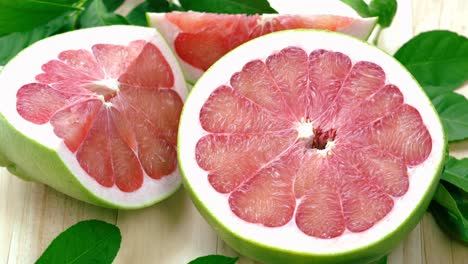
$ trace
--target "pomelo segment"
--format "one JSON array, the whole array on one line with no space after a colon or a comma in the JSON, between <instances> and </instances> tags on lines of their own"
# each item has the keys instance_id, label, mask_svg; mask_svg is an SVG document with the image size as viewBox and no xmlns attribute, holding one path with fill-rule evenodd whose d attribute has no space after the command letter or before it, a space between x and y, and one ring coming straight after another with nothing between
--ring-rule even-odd
<instances>
[{"instance_id":1,"label":"pomelo segment","mask_svg":"<svg viewBox=\"0 0 468 264\"><path fill-rule=\"evenodd\" d=\"M158 29L174 50L181 64L187 80L193 83L216 61L231 50L251 39L273 32L290 29L296 29L300 28L330 30L349 34L362 39L367 39L374 27L376 22L375 18L355 18L333 15L291 15L287 14L281 15L269 14L248 16L244 15L235 15L192 12L180 12L176 11L169 13L147 13L149 25Z\"/></svg>"},{"instance_id":2,"label":"pomelo segment","mask_svg":"<svg viewBox=\"0 0 468 264\"><path fill-rule=\"evenodd\" d=\"M202 214L228 244L242 254L266 263L368 263L386 254L416 225L431 199L443 164L446 141L440 121L432 105L416 81L396 60L378 49L343 34L310 30L294 30L275 33L251 41L230 52L206 72L194 87L183 109L178 137L179 159L184 180L194 202Z\"/></svg>"},{"instance_id":3,"label":"pomelo segment","mask_svg":"<svg viewBox=\"0 0 468 264\"><path fill-rule=\"evenodd\" d=\"M0 108L1 118L0 152L8 159L8 166L15 169L23 177L50 185L58 190L81 200L103 206L119 208L138 208L152 204L168 196L178 188L181 182L177 167L176 149L177 131L181 109L187 92L184 79L176 59L162 37L153 29L130 26L114 26L81 30L59 35L40 41L22 52L6 65L0 76L2 101Z\"/></svg>"}]
</instances>

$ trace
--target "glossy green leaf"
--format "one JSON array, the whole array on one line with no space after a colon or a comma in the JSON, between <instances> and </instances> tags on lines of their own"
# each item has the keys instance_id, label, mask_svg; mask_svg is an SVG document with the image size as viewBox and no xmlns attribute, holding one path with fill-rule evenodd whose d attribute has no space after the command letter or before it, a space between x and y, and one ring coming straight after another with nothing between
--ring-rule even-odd
<instances>
[{"instance_id":1,"label":"glossy green leaf","mask_svg":"<svg viewBox=\"0 0 468 264\"><path fill-rule=\"evenodd\" d=\"M170 3L166 0L148 0L135 7L127 16L127 18L130 23L136 25L147 26L146 13L149 12L170 12L176 10L181 10L181 7L172 3Z\"/></svg>"},{"instance_id":2,"label":"glossy green leaf","mask_svg":"<svg viewBox=\"0 0 468 264\"><path fill-rule=\"evenodd\" d=\"M375 264L387 264L387 256L385 256L383 257L376 262L372 263Z\"/></svg>"},{"instance_id":3,"label":"glossy green leaf","mask_svg":"<svg viewBox=\"0 0 468 264\"><path fill-rule=\"evenodd\" d=\"M130 24L136 25L145 26L147 25L146 12L155 12L151 6L148 2L143 2L134 8L126 17Z\"/></svg>"},{"instance_id":4,"label":"glossy green leaf","mask_svg":"<svg viewBox=\"0 0 468 264\"><path fill-rule=\"evenodd\" d=\"M119 7L123 4L124 0L103 0L103 3L109 12L113 12Z\"/></svg>"},{"instance_id":5,"label":"glossy green leaf","mask_svg":"<svg viewBox=\"0 0 468 264\"><path fill-rule=\"evenodd\" d=\"M22 32L17 32L13 33L0 37L0 65L4 65L19 52L33 43L41 39L45 38L54 34L60 31L63 27L70 19L70 15L66 14L56 18L50 21L47 24L39 26L30 31Z\"/></svg>"},{"instance_id":6,"label":"glossy green leaf","mask_svg":"<svg viewBox=\"0 0 468 264\"><path fill-rule=\"evenodd\" d=\"M363 0L340 0L352 8L362 17L378 17L378 24L382 27L386 27L390 26L391 22L392 22L397 10L397 0L371 0L369 5Z\"/></svg>"},{"instance_id":7,"label":"glossy green leaf","mask_svg":"<svg viewBox=\"0 0 468 264\"><path fill-rule=\"evenodd\" d=\"M203 256L189 262L188 264L233 264L237 262L238 261L238 257L230 257L219 255L210 255L206 256Z\"/></svg>"},{"instance_id":8,"label":"glossy green leaf","mask_svg":"<svg viewBox=\"0 0 468 264\"><path fill-rule=\"evenodd\" d=\"M449 31L438 30L421 33L406 43L396 52L395 56L414 76L423 87L428 95L432 98L436 96L455 89L459 87L468 80L468 38Z\"/></svg>"},{"instance_id":9,"label":"glossy green leaf","mask_svg":"<svg viewBox=\"0 0 468 264\"><path fill-rule=\"evenodd\" d=\"M432 100L434 105L438 112L442 122L444 128L447 134L449 141L456 141L466 139L468 138L468 100L462 95L452 92L447 92L449 93L442 94L436 97Z\"/></svg>"},{"instance_id":10,"label":"glossy green leaf","mask_svg":"<svg viewBox=\"0 0 468 264\"><path fill-rule=\"evenodd\" d=\"M390 26L391 22L392 22L397 10L397 1L395 0L372 0L369 5L369 11L372 17L373 16L378 16L378 24L383 27L387 27Z\"/></svg>"},{"instance_id":11,"label":"glossy green leaf","mask_svg":"<svg viewBox=\"0 0 468 264\"><path fill-rule=\"evenodd\" d=\"M37 261L36 264L64 264L68 263L79 264L86 264L90 263L97 264L110 264L114 259L120 247L121 239L121 235L119 229L114 225L96 220L89 220L80 222L67 229L56 238L52 242L43 254Z\"/></svg>"},{"instance_id":12,"label":"glossy green leaf","mask_svg":"<svg viewBox=\"0 0 468 264\"><path fill-rule=\"evenodd\" d=\"M363 0L342 0L340 1L346 4L352 8L362 17L371 17L370 10L369 12L369 7L365 1Z\"/></svg>"},{"instance_id":13,"label":"glossy green leaf","mask_svg":"<svg viewBox=\"0 0 468 264\"><path fill-rule=\"evenodd\" d=\"M126 18L122 16L108 11L102 0L93 0L86 9L81 15L79 20L80 24L80 27L85 28L91 27L112 25L125 24L129 24Z\"/></svg>"},{"instance_id":14,"label":"glossy green leaf","mask_svg":"<svg viewBox=\"0 0 468 264\"><path fill-rule=\"evenodd\" d=\"M439 226L449 235L453 238L463 241L468 242L468 222L467 218L468 214L468 194L462 190L452 185L440 183L437 189L430 207L431 212Z\"/></svg>"},{"instance_id":15,"label":"glossy green leaf","mask_svg":"<svg viewBox=\"0 0 468 264\"><path fill-rule=\"evenodd\" d=\"M445 166L444 172L442 175L442 180L444 180L463 190L464 192L468 192L468 158L466 158L459 160L453 157L449 157Z\"/></svg>"},{"instance_id":16,"label":"glossy green leaf","mask_svg":"<svg viewBox=\"0 0 468 264\"><path fill-rule=\"evenodd\" d=\"M54 19L63 15L68 12L75 10L82 10L82 6L85 0L0 0L0 36L8 35L15 32L23 32L30 31L49 22Z\"/></svg>"},{"instance_id":17,"label":"glossy green leaf","mask_svg":"<svg viewBox=\"0 0 468 264\"><path fill-rule=\"evenodd\" d=\"M181 6L186 10L190 10L202 12L220 13L233 14L254 14L273 13L277 13L270 5L267 0L258 0L254 1L250 0L191 0L179 0Z\"/></svg>"}]
</instances>

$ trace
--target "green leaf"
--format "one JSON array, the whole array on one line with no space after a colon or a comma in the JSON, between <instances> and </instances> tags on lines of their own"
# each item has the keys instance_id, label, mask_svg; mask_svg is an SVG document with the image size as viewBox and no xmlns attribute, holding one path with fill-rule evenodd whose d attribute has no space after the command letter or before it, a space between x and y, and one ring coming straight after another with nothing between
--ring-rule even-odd
<instances>
[{"instance_id":1,"label":"green leaf","mask_svg":"<svg viewBox=\"0 0 468 264\"><path fill-rule=\"evenodd\" d=\"M389 27L392 22L397 10L397 1L395 0L372 0L369 5L369 11L372 17L373 16L378 16L378 24L383 27Z\"/></svg>"},{"instance_id":2,"label":"green leaf","mask_svg":"<svg viewBox=\"0 0 468 264\"><path fill-rule=\"evenodd\" d=\"M123 4L124 0L103 0L103 3L109 12L113 12L119 7Z\"/></svg>"},{"instance_id":3,"label":"green leaf","mask_svg":"<svg viewBox=\"0 0 468 264\"><path fill-rule=\"evenodd\" d=\"M267 0L258 0L254 1L250 0L191 0L180 0L181 6L186 10L190 10L202 12L220 13L233 14L254 14L273 13L277 13L270 5Z\"/></svg>"},{"instance_id":4,"label":"green leaf","mask_svg":"<svg viewBox=\"0 0 468 264\"><path fill-rule=\"evenodd\" d=\"M460 189L453 186L454 185L440 183L437 189L430 207L431 212L439 226L449 235L453 238L463 241L468 242L468 221L466 217L468 214L468 194Z\"/></svg>"},{"instance_id":5,"label":"green leaf","mask_svg":"<svg viewBox=\"0 0 468 264\"><path fill-rule=\"evenodd\" d=\"M0 37L0 65L4 65L13 57L19 52L33 43L39 40L52 35L60 31L63 27L70 19L70 15L66 14L56 18L48 22L47 24L39 26L30 31L24 32L17 32L13 33Z\"/></svg>"},{"instance_id":6,"label":"green leaf","mask_svg":"<svg viewBox=\"0 0 468 264\"><path fill-rule=\"evenodd\" d=\"M383 257L374 263L375 264L387 264L387 256L385 256Z\"/></svg>"},{"instance_id":7,"label":"green leaf","mask_svg":"<svg viewBox=\"0 0 468 264\"><path fill-rule=\"evenodd\" d=\"M130 24L144 26L148 25L145 13L147 12L156 12L152 10L151 6L152 5L147 2L143 2L134 8L126 17Z\"/></svg>"},{"instance_id":8,"label":"green leaf","mask_svg":"<svg viewBox=\"0 0 468 264\"><path fill-rule=\"evenodd\" d=\"M99 264L111 264L120 247L121 239L121 235L119 229L114 225L96 220L88 220L77 223L66 230L57 237L52 242L35 264L61 264L65 263L84 264L88 263Z\"/></svg>"},{"instance_id":9,"label":"green leaf","mask_svg":"<svg viewBox=\"0 0 468 264\"><path fill-rule=\"evenodd\" d=\"M459 160L455 158L450 156L447 161L445 167L444 172L442 175L442 180L444 180L463 190L464 192L468 192L468 158L466 158Z\"/></svg>"},{"instance_id":10,"label":"green leaf","mask_svg":"<svg viewBox=\"0 0 468 264\"><path fill-rule=\"evenodd\" d=\"M468 39L454 32L439 30L421 33L406 43L396 52L395 56L414 76L423 87L428 95L432 98L438 95L455 89L459 87L468 80Z\"/></svg>"},{"instance_id":11,"label":"green leaf","mask_svg":"<svg viewBox=\"0 0 468 264\"><path fill-rule=\"evenodd\" d=\"M83 28L112 25L125 24L129 24L126 18L122 16L108 11L102 0L93 0L90 4L86 9L81 15L80 20L80 26Z\"/></svg>"},{"instance_id":12,"label":"green leaf","mask_svg":"<svg viewBox=\"0 0 468 264\"><path fill-rule=\"evenodd\" d=\"M369 10L369 6L367 4L364 0L342 0L340 1L346 4L352 8L362 17L371 17L371 14Z\"/></svg>"},{"instance_id":13,"label":"green leaf","mask_svg":"<svg viewBox=\"0 0 468 264\"><path fill-rule=\"evenodd\" d=\"M30 31L41 25L43 25L60 16L70 11L77 10L82 10L81 6L85 0L0 0L0 36L11 34L9 33Z\"/></svg>"},{"instance_id":14,"label":"green leaf","mask_svg":"<svg viewBox=\"0 0 468 264\"><path fill-rule=\"evenodd\" d=\"M209 255L207 256L203 256L189 262L188 264L233 264L237 262L238 258L239 257L233 257L235 258L219 255Z\"/></svg>"},{"instance_id":15,"label":"green leaf","mask_svg":"<svg viewBox=\"0 0 468 264\"><path fill-rule=\"evenodd\" d=\"M397 7L397 0L372 0L369 5L363 0L340 0L352 8L362 17L378 17L378 24L383 27L389 27L396 13Z\"/></svg>"},{"instance_id":16,"label":"green leaf","mask_svg":"<svg viewBox=\"0 0 468 264\"><path fill-rule=\"evenodd\" d=\"M454 141L466 139L468 138L468 100L462 95L452 92L447 92L449 93L442 94L436 97L432 100L434 105L438 112L442 122L444 128L447 134L449 141Z\"/></svg>"},{"instance_id":17,"label":"green leaf","mask_svg":"<svg viewBox=\"0 0 468 264\"><path fill-rule=\"evenodd\" d=\"M181 7L169 2L166 0L148 0L140 4L133 9L127 16L128 21L132 24L136 25L147 26L146 13L149 12L168 12L176 10L181 10Z\"/></svg>"}]
</instances>

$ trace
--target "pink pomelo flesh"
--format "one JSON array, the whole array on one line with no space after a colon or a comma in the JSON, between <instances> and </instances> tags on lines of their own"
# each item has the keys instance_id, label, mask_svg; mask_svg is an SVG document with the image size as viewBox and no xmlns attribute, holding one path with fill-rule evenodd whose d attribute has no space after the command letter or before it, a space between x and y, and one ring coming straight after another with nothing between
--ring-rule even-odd
<instances>
[{"instance_id":1,"label":"pink pomelo flesh","mask_svg":"<svg viewBox=\"0 0 468 264\"><path fill-rule=\"evenodd\" d=\"M42 125L50 123L56 136L62 139L69 150L76 155L76 159L85 172L103 186L108 187L117 186L122 192L132 192L139 189L143 184L144 173L154 179L159 179L176 171L176 141L179 117L183 103L178 93L173 90L174 78L171 68L160 50L153 43L142 40L136 40L127 45L99 44L93 45L91 49L67 50L60 53L57 59L50 60L42 66L43 73L36 76L36 82L24 85L18 90L16 107L19 114L25 119L35 124Z\"/></svg>"},{"instance_id":2,"label":"pink pomelo flesh","mask_svg":"<svg viewBox=\"0 0 468 264\"><path fill-rule=\"evenodd\" d=\"M304 16L306 15L283 15L273 16L266 19L259 15L237 15L215 14L192 12L173 12L165 14L165 17L169 22L177 26L180 32L175 39L173 45L178 56L184 61L192 66L201 70L206 71L211 65L228 52L243 43L260 36L274 32L289 29L307 28L308 29L319 29L335 31L345 30L355 22L354 18L330 15Z\"/></svg>"},{"instance_id":3,"label":"pink pomelo flesh","mask_svg":"<svg viewBox=\"0 0 468 264\"><path fill-rule=\"evenodd\" d=\"M364 61L352 62L346 54L324 50L316 50L308 54L299 47L289 47L269 56L265 61L253 60L232 76L229 85L222 85L213 91L201 109L199 117L202 128L208 133L199 140L196 146L196 160L199 166L208 172L208 181L217 192L225 194L232 212L244 221L270 227L278 227L293 223L304 233L310 236L324 239L335 238L346 232L361 232L367 230L385 217L410 187L408 171L425 161L432 151L432 139L418 111L406 103L399 89L405 89L388 83L383 69L374 63Z\"/></svg>"}]
</instances>

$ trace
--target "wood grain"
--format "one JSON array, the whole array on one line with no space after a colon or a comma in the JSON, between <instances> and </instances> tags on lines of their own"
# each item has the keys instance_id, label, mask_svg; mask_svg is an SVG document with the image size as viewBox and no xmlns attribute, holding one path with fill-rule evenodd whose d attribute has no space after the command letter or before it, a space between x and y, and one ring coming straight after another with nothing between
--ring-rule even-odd
<instances>
[{"instance_id":1,"label":"wood grain","mask_svg":"<svg viewBox=\"0 0 468 264\"><path fill-rule=\"evenodd\" d=\"M213 230L202 218L189 199L185 190L181 189L172 197L156 206L137 211L119 211L118 224L121 229L123 240L122 248L115 263L186 263L190 260L200 256L212 254L216 251L217 243L217 237Z\"/></svg>"},{"instance_id":2,"label":"wood grain","mask_svg":"<svg viewBox=\"0 0 468 264\"><path fill-rule=\"evenodd\" d=\"M0 263L33 263L57 235L70 226L81 220L94 219L100 219L115 224L117 219L117 210L104 209L81 202L60 193L48 187L41 184L30 182L26 182L15 177L8 173L5 169L0 169L0 176Z\"/></svg>"},{"instance_id":3,"label":"wood grain","mask_svg":"<svg viewBox=\"0 0 468 264\"><path fill-rule=\"evenodd\" d=\"M119 211L99 208L67 197L43 185L20 180L10 174L4 169L0 169L0 263L16 264L33 263L57 234L78 221L93 218L117 224L121 229L123 240L121 249L117 256L115 263L141 263L180 264L202 255L217 253L233 256L237 254L222 242L194 208L183 189L179 190L174 196L155 206L146 209L134 211ZM431 215L426 214L423 220L397 248L390 254L388 264L468 264L468 247L449 239L436 225ZM426 30L442 28L468 35L468 0L413 0L413 29L415 34ZM452 145L451 152L458 157L468 156L468 142ZM240 264L253 264L254 262L246 258L241 258ZM461 93L468 95L468 89L464 88Z\"/></svg>"}]
</instances>

